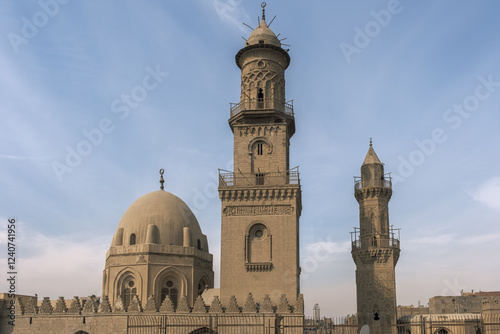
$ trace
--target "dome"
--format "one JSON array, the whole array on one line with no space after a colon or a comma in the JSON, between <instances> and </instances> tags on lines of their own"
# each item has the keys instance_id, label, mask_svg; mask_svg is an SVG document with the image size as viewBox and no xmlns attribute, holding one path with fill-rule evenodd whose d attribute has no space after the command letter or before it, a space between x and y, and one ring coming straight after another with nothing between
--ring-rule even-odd
<instances>
[{"instance_id":1,"label":"dome","mask_svg":"<svg viewBox=\"0 0 500 334\"><path fill-rule=\"evenodd\" d=\"M205 235L203 235L200 227L196 218L188 206L178 197L166 191L158 190L147 194L139 198L127 209L119 223L118 227L113 240L113 245L117 246L150 243L183 246L191 246L208 252L208 243Z\"/></svg>"},{"instance_id":2,"label":"dome","mask_svg":"<svg viewBox=\"0 0 500 334\"><path fill-rule=\"evenodd\" d=\"M281 42L274 33L268 26L265 20L266 19L262 19L259 25L251 34L247 41L245 46L260 44L268 44L276 46L281 48Z\"/></svg>"}]
</instances>

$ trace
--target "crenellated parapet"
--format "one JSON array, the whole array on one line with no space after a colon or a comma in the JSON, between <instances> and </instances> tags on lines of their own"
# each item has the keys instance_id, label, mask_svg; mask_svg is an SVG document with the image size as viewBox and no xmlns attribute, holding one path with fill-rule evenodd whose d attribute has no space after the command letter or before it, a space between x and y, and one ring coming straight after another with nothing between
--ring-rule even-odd
<instances>
[{"instance_id":1,"label":"crenellated parapet","mask_svg":"<svg viewBox=\"0 0 500 334\"><path fill-rule=\"evenodd\" d=\"M80 316L90 316L94 314L110 315L139 314L149 314L153 313L164 314L202 314L206 313L229 314L255 314L259 313L304 315L304 302L302 293L290 303L286 295L282 295L279 301L273 303L268 294L261 301L255 301L250 292L245 300L238 301L233 295L226 304L222 304L218 296L214 296L211 303L207 304L201 295L197 297L193 308L189 307L186 296L182 296L179 304L176 309L168 295L161 305L157 305L155 297L151 296L147 299L144 309L138 297L134 296L128 308L124 307L121 298L117 298L115 305L110 305L108 296L99 297L93 296L82 298L76 296L71 300L69 309L66 307L67 303L64 297L60 297L55 301L51 301L49 297L44 297L41 302L37 302L37 298L33 297L25 304L21 298L16 299L16 308L20 316L38 317L67 315Z\"/></svg>"}]
</instances>

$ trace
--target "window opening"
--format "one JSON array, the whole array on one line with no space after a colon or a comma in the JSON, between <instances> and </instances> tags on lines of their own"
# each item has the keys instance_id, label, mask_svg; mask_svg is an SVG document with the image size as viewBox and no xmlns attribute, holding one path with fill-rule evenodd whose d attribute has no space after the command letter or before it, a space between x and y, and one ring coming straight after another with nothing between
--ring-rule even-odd
<instances>
[{"instance_id":1,"label":"window opening","mask_svg":"<svg viewBox=\"0 0 500 334\"><path fill-rule=\"evenodd\" d=\"M263 144L264 143L260 142L256 144L257 146L257 155L263 155Z\"/></svg>"},{"instance_id":2,"label":"window opening","mask_svg":"<svg viewBox=\"0 0 500 334\"><path fill-rule=\"evenodd\" d=\"M262 173L258 173L254 175L256 175L256 185L264 185L264 174Z\"/></svg>"},{"instance_id":3,"label":"window opening","mask_svg":"<svg viewBox=\"0 0 500 334\"><path fill-rule=\"evenodd\" d=\"M135 245L136 243L136 236L135 234L131 234L130 236L130 240L129 244L131 245Z\"/></svg>"},{"instance_id":4,"label":"window opening","mask_svg":"<svg viewBox=\"0 0 500 334\"><path fill-rule=\"evenodd\" d=\"M178 300L177 301L178 295L178 291L174 286L174 282L169 280L165 283L166 287L162 287L161 294L162 304L163 302L168 295L169 295L175 310L177 308L177 304Z\"/></svg>"}]
</instances>

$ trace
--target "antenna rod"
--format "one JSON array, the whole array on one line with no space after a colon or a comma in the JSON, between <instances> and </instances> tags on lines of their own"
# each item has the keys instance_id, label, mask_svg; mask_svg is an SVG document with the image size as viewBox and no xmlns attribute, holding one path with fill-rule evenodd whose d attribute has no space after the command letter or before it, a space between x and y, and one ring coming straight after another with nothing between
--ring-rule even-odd
<instances>
[{"instance_id":1,"label":"antenna rod","mask_svg":"<svg viewBox=\"0 0 500 334\"><path fill-rule=\"evenodd\" d=\"M249 25L245 23L241 23L251 29L252 31L255 29L253 28Z\"/></svg>"},{"instance_id":2,"label":"antenna rod","mask_svg":"<svg viewBox=\"0 0 500 334\"><path fill-rule=\"evenodd\" d=\"M272 26L271 25L276 17L276 14L274 17L268 25L268 26Z\"/></svg>"}]
</instances>

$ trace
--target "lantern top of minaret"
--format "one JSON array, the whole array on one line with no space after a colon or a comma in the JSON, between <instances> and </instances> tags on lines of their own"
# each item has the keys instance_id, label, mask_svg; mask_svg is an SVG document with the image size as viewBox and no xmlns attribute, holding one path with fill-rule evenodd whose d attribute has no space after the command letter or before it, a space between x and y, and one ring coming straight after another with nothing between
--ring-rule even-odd
<instances>
[{"instance_id":1,"label":"lantern top of minaret","mask_svg":"<svg viewBox=\"0 0 500 334\"><path fill-rule=\"evenodd\" d=\"M257 28L253 30L253 31L247 40L244 47L259 44L267 44L276 46L281 48L281 43L275 33L271 30L266 22L265 15L265 10L266 4L264 1L261 5L263 13L262 14L262 18Z\"/></svg>"},{"instance_id":2,"label":"lantern top of minaret","mask_svg":"<svg viewBox=\"0 0 500 334\"><path fill-rule=\"evenodd\" d=\"M370 137L370 144L369 149L365 158L363 165L372 164L382 164L375 152L372 145L372 140Z\"/></svg>"}]
</instances>

